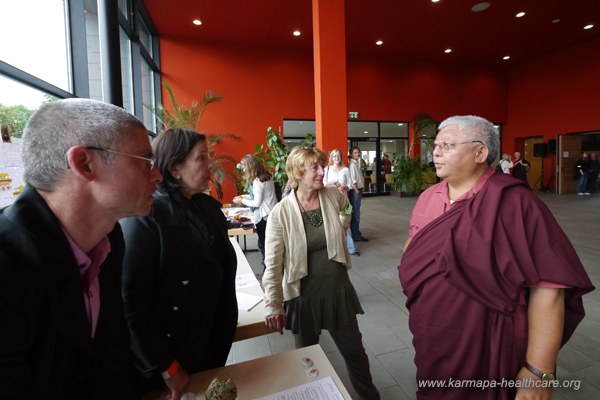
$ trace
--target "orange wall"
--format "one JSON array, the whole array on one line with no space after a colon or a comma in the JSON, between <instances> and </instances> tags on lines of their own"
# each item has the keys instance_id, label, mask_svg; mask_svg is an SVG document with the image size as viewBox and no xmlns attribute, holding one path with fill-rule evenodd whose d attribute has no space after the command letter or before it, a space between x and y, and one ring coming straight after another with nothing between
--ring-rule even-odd
<instances>
[{"instance_id":1,"label":"orange wall","mask_svg":"<svg viewBox=\"0 0 600 400\"><path fill-rule=\"evenodd\" d=\"M191 100L200 98L206 90L215 90L223 96L222 102L208 106L199 129L208 133L232 132L244 138L240 143L228 141L219 145L218 151L240 158L247 153L253 153L255 143L264 143L267 126L273 126L277 131L285 119L315 119L312 52L263 48L241 48L225 44L211 45L177 39L162 38L160 43L162 78L171 84L179 102L189 106ZM416 114L426 112L437 120L456 114L478 114L500 124L507 122L507 75L499 70L491 70L481 67L470 67L390 60L365 59L349 56L347 66L348 98L348 111L359 111L359 120L412 121ZM227 186L224 202L229 202L234 193L233 188ZM169 108L168 100L164 98L164 105Z\"/></svg>"},{"instance_id":2,"label":"orange wall","mask_svg":"<svg viewBox=\"0 0 600 400\"><path fill-rule=\"evenodd\" d=\"M535 60L511 69L509 75L508 98L508 121L503 130L503 151L512 152L520 137L544 136L544 143L560 134L589 131L600 131L600 40L594 40ZM544 179L547 180L552 171L553 157L545 157L544 162Z\"/></svg>"}]
</instances>

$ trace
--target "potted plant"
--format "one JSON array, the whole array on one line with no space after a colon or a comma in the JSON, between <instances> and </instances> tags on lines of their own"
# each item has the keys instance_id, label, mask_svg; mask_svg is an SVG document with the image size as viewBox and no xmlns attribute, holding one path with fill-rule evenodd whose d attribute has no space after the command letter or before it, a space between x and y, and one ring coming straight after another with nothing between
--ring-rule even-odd
<instances>
[{"instance_id":1,"label":"potted plant","mask_svg":"<svg viewBox=\"0 0 600 400\"><path fill-rule=\"evenodd\" d=\"M427 164L422 161L420 156L416 157L411 155L413 152L413 147L418 144L421 148L421 151L427 153L431 152L431 148L435 135L437 123L427 114L423 113L416 116L414 122L414 137L406 153L394 153L392 160L392 171L393 181L391 185L392 189L402 194L413 195L419 195L426 185L432 183L425 177L428 173L427 168Z\"/></svg>"},{"instance_id":2,"label":"potted plant","mask_svg":"<svg viewBox=\"0 0 600 400\"><path fill-rule=\"evenodd\" d=\"M411 158L408 154L394 153L393 155L392 162L393 172L392 170L393 181L391 185L393 189L401 194L412 195L419 195L424 186L425 182L423 174L425 168L419 158Z\"/></svg>"},{"instance_id":3,"label":"potted plant","mask_svg":"<svg viewBox=\"0 0 600 400\"><path fill-rule=\"evenodd\" d=\"M255 155L262 161L265 168L271 172L275 186L276 195L278 200L281 200L282 189L286 186L288 178L285 168L289 152L280 133L276 131L271 127L267 127L266 145L260 144L255 144ZM308 133L300 143L300 146L315 146L315 138L313 134Z\"/></svg>"},{"instance_id":4,"label":"potted plant","mask_svg":"<svg viewBox=\"0 0 600 400\"><path fill-rule=\"evenodd\" d=\"M255 154L263 163L267 169L271 172L274 183L279 186L279 192L286 185L288 178L285 168L287 159L289 152L281 135L271 127L267 127L266 145L260 144L255 144Z\"/></svg>"},{"instance_id":5,"label":"potted plant","mask_svg":"<svg viewBox=\"0 0 600 400\"><path fill-rule=\"evenodd\" d=\"M189 128L197 130L202 116L207 106L210 104L220 101L222 98L219 94L213 91L207 91L200 101L194 100L188 109L178 102L169 83L165 81L163 85L168 92L170 101L173 109L170 111L159 105L153 111L162 126L162 129L177 128ZM215 146L220 143L225 139L240 140L240 137L231 133L223 133L219 134L207 134L207 139L213 174L211 178L211 183L216 195L220 201L223 196L222 184L228 178L235 186L239 191L240 173L235 167L227 168L227 163L235 166L236 160L230 155L216 153Z\"/></svg>"}]
</instances>

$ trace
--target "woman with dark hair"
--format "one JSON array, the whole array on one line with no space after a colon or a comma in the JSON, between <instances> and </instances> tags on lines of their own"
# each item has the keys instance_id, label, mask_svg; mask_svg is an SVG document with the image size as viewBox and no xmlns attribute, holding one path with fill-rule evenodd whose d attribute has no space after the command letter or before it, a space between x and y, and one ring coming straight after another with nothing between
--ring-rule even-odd
<instances>
[{"instance_id":1,"label":"woman with dark hair","mask_svg":"<svg viewBox=\"0 0 600 400\"><path fill-rule=\"evenodd\" d=\"M249 194L234 197L233 202L240 205L250 206L253 214L253 222L255 226L258 237L258 247L262 256L263 270L264 272L264 254L265 232L268 215L277 203L274 183L270 174L263 166L259 159L255 155L248 154L242 158L240 163L246 179L249 184Z\"/></svg>"},{"instance_id":2,"label":"woman with dark hair","mask_svg":"<svg viewBox=\"0 0 600 400\"><path fill-rule=\"evenodd\" d=\"M190 129L170 129L161 133L152 143L157 168L163 176L163 181L159 183L150 214L145 217L123 219L121 223L126 243L126 251L123 269L123 299L137 368L141 376L140 391L165 387L164 398L179 400L190 374L226 365L236 326L238 314L235 290L236 256L227 234L226 221L219 202L204 193L208 188L212 172L206 137Z\"/></svg>"}]
</instances>

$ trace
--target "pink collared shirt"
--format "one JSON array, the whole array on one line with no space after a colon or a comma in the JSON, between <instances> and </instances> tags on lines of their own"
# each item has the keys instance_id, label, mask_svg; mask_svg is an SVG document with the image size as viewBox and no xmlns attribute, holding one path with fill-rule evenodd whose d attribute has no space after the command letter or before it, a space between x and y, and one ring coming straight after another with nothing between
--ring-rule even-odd
<instances>
[{"instance_id":1,"label":"pink collared shirt","mask_svg":"<svg viewBox=\"0 0 600 400\"><path fill-rule=\"evenodd\" d=\"M489 167L471 189L454 201L450 202L448 185L446 181L442 181L433 186L421 194L414 208L410 222L409 233L409 240L411 240L418 231L450 209L452 204L469 199L479 192L491 175L495 174L495 169Z\"/></svg>"},{"instance_id":2,"label":"pink collared shirt","mask_svg":"<svg viewBox=\"0 0 600 400\"><path fill-rule=\"evenodd\" d=\"M85 253L63 228L63 230L73 253L79 269L81 279L86 310L90 326L90 333L92 338L94 337L100 310L100 292L98 275L99 275L101 265L105 260L111 250L110 242L106 236L88 253Z\"/></svg>"}]
</instances>

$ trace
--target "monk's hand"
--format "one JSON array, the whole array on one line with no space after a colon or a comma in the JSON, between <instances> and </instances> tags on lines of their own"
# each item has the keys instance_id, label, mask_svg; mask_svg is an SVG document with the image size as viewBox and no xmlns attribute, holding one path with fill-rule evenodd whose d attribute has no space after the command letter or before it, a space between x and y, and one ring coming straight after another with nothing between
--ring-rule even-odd
<instances>
[{"instance_id":1,"label":"monk's hand","mask_svg":"<svg viewBox=\"0 0 600 400\"><path fill-rule=\"evenodd\" d=\"M517 390L515 400L552 400L552 382L544 382L538 377L530 372L527 368L523 367L516 376L516 381L521 381Z\"/></svg>"},{"instance_id":2,"label":"monk's hand","mask_svg":"<svg viewBox=\"0 0 600 400\"><path fill-rule=\"evenodd\" d=\"M268 329L274 331L278 331L282 336L283 334L283 330L285 326L286 318L285 314L273 314L265 317L265 323Z\"/></svg>"}]
</instances>

